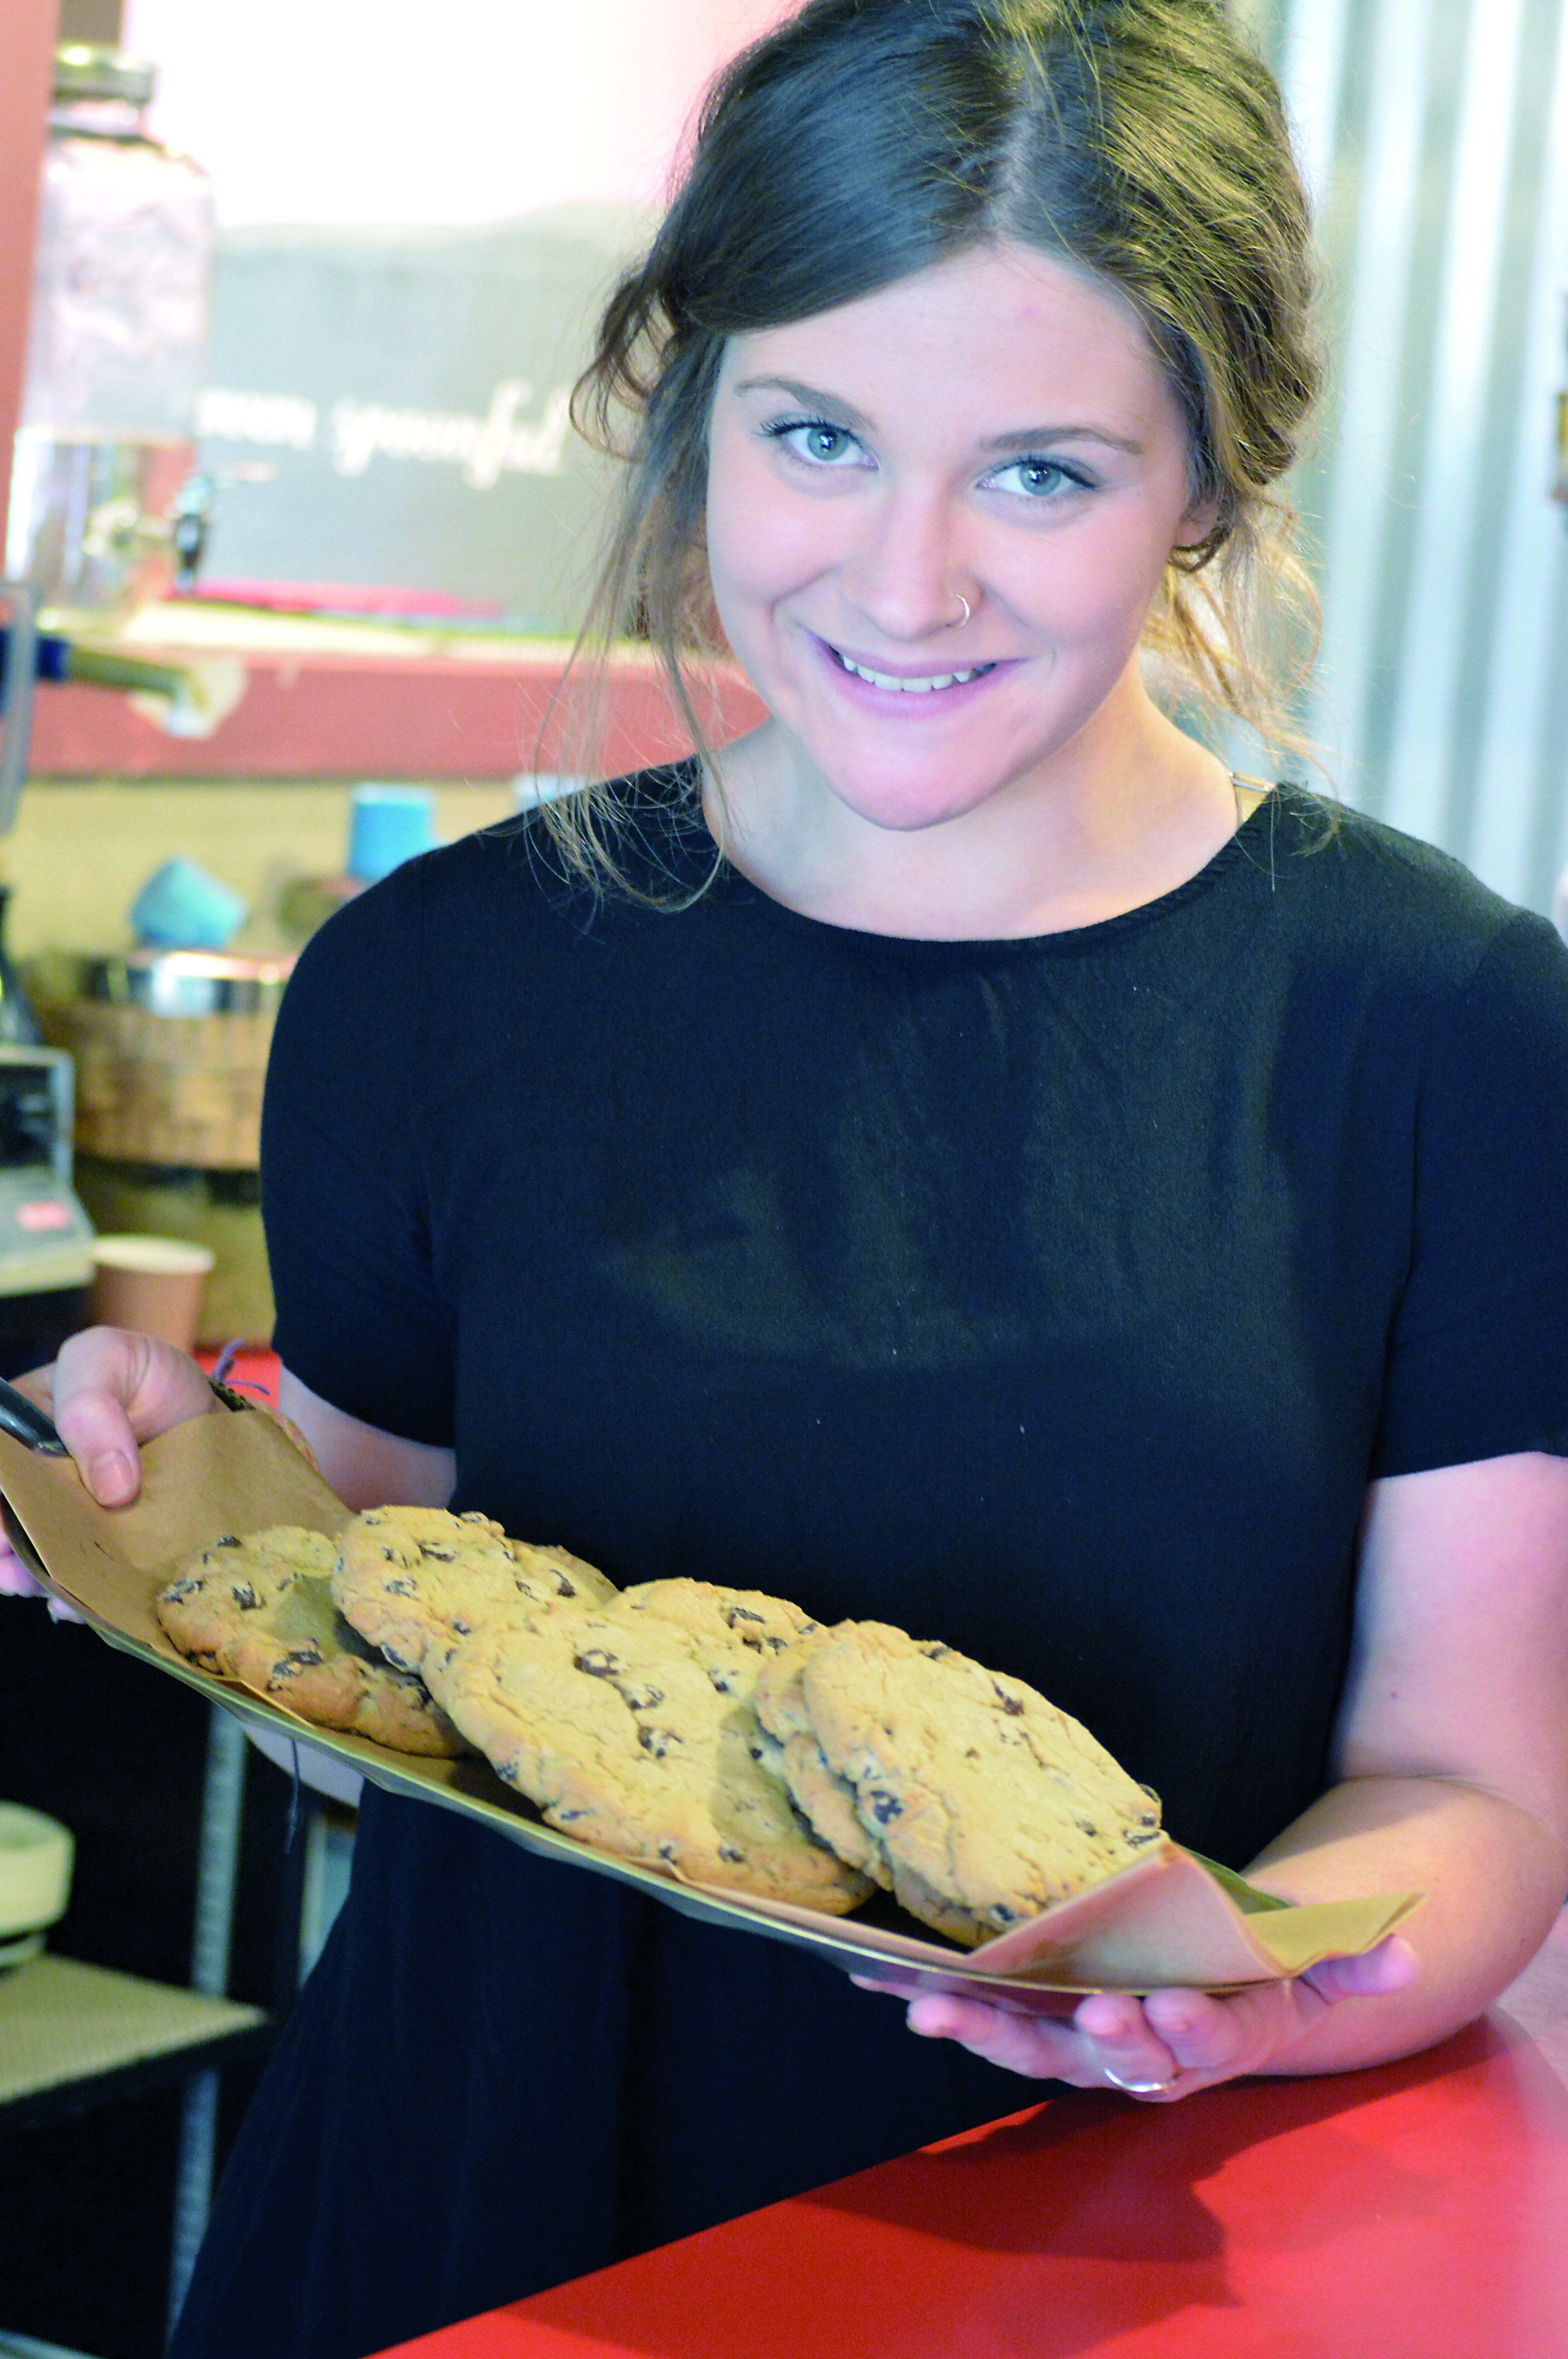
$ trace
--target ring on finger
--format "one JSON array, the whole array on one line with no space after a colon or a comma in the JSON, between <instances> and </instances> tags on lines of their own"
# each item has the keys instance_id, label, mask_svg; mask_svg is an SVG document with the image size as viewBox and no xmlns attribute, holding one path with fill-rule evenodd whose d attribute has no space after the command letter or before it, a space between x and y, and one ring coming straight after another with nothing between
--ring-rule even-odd
<instances>
[{"instance_id":1,"label":"ring on finger","mask_svg":"<svg viewBox=\"0 0 1568 2359\"><path fill-rule=\"evenodd\" d=\"M1147 2081L1140 2082L1122 2078L1108 2067L1103 2067L1104 2076L1110 2085L1126 2093L1151 2094L1162 2092L1172 2085L1170 2081Z\"/></svg>"}]
</instances>

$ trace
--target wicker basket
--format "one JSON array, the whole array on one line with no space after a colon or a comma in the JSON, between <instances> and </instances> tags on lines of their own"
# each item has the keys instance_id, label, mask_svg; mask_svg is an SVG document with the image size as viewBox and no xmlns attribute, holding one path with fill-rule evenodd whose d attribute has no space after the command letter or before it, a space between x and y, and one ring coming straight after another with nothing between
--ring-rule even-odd
<instances>
[{"instance_id":1,"label":"wicker basket","mask_svg":"<svg viewBox=\"0 0 1568 2359\"><path fill-rule=\"evenodd\" d=\"M76 1144L81 1153L114 1161L212 1169L254 1169L257 1167L263 1084L278 999L290 962L225 960L182 953L77 961L67 978L56 963L35 970L30 987L48 1038L70 1051L76 1066Z\"/></svg>"}]
</instances>

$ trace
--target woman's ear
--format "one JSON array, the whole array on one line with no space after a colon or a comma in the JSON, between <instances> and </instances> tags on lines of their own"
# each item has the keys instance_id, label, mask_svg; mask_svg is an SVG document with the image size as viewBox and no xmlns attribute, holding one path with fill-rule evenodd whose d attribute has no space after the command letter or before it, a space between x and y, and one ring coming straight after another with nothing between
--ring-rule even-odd
<instances>
[{"instance_id":1,"label":"woman's ear","mask_svg":"<svg viewBox=\"0 0 1568 2359\"><path fill-rule=\"evenodd\" d=\"M1194 501L1179 521L1173 547L1187 549L1201 545L1213 531L1219 518L1221 501L1218 492L1211 492Z\"/></svg>"}]
</instances>

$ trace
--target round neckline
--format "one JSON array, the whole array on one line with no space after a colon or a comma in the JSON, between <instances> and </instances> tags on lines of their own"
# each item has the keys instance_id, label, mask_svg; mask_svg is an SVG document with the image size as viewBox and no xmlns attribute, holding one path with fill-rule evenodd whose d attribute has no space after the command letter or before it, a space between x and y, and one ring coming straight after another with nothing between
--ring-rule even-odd
<instances>
[{"instance_id":1,"label":"round neckline","mask_svg":"<svg viewBox=\"0 0 1568 2359\"><path fill-rule=\"evenodd\" d=\"M743 896L784 925L855 945L882 946L894 954L933 958L1005 954L1014 956L1068 954L1090 949L1172 915L1211 888L1242 860L1251 867L1249 837L1272 831L1287 790L1282 782L1266 789L1259 802L1206 863L1188 878L1146 902L1083 925L1026 935L935 937L891 933L843 925L795 909L772 896L723 856L717 884L726 896Z\"/></svg>"}]
</instances>

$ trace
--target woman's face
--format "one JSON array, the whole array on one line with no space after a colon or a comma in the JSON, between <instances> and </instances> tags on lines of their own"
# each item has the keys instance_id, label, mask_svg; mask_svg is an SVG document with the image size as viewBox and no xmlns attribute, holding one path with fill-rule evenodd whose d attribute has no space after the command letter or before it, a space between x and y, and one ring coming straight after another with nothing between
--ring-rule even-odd
<instances>
[{"instance_id":1,"label":"woman's face","mask_svg":"<svg viewBox=\"0 0 1568 2359\"><path fill-rule=\"evenodd\" d=\"M1191 514L1185 430L1169 384L1130 307L1087 274L1028 248L983 247L806 321L732 338L724 357L711 422L707 529L716 606L734 652L796 750L838 800L878 827L918 831L1040 777L1118 690L1135 688L1135 650L1173 546L1200 538L1210 519Z\"/></svg>"}]
</instances>

